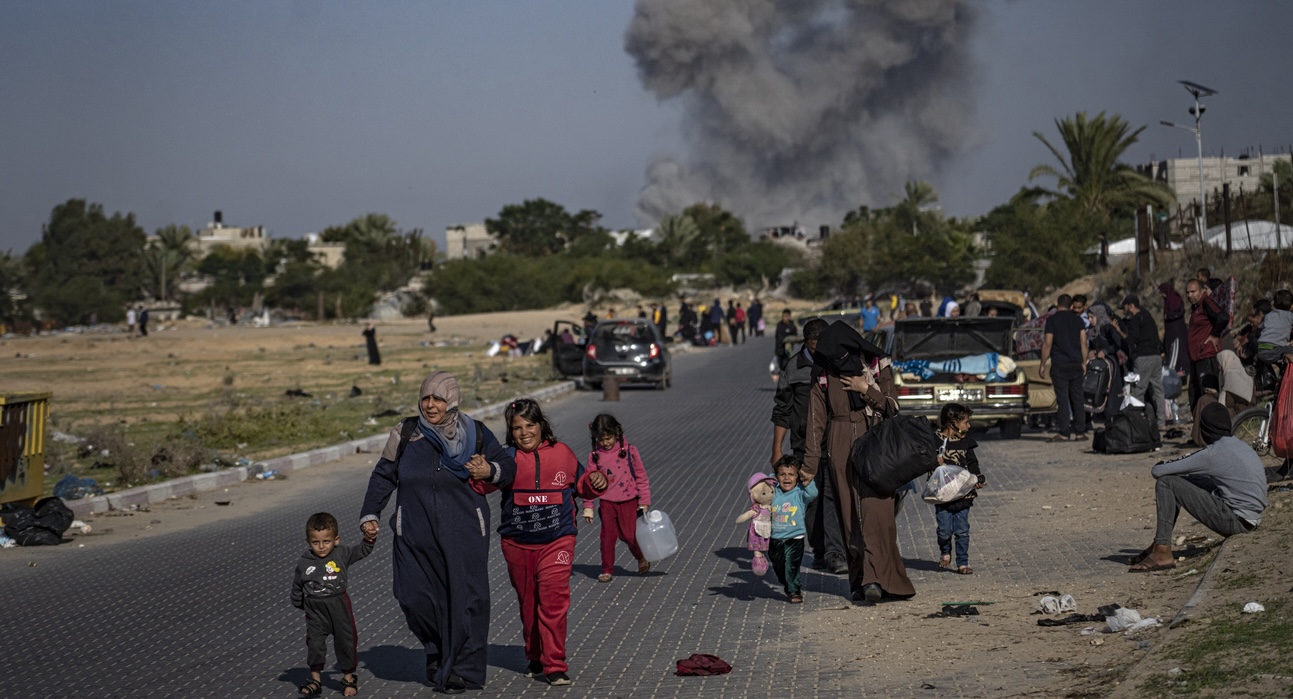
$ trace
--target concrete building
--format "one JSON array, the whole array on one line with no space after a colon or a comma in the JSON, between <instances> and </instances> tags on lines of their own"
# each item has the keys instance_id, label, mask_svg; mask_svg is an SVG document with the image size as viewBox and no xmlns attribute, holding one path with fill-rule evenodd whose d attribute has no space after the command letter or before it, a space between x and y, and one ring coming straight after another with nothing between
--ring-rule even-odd
<instances>
[{"instance_id":1,"label":"concrete building","mask_svg":"<svg viewBox=\"0 0 1293 699\"><path fill-rule=\"evenodd\" d=\"M1289 162L1291 156L1287 154L1258 155L1242 154L1236 157L1206 157L1202 159L1204 187L1210 205L1219 198L1223 183L1229 183L1232 196L1237 196L1241 190L1248 194L1258 191L1263 174L1273 173L1274 163L1278 161ZM1154 179L1165 184L1175 192L1179 206L1186 207L1198 202L1200 194L1199 173L1200 160L1196 157L1183 157L1153 162L1146 166L1149 175Z\"/></svg>"},{"instance_id":2,"label":"concrete building","mask_svg":"<svg viewBox=\"0 0 1293 699\"><path fill-rule=\"evenodd\" d=\"M446 260L471 259L478 259L492 253L497 247L498 240L488 232L484 223L450 226L446 228Z\"/></svg>"},{"instance_id":3,"label":"concrete building","mask_svg":"<svg viewBox=\"0 0 1293 699\"><path fill-rule=\"evenodd\" d=\"M199 260L204 257L215 247L223 245L236 249L250 249L260 252L264 250L269 240L265 233L263 226L245 227L228 227L223 224L221 211L215 211L214 220L204 228L197 231L196 236L197 249L196 256Z\"/></svg>"},{"instance_id":4,"label":"concrete building","mask_svg":"<svg viewBox=\"0 0 1293 699\"><path fill-rule=\"evenodd\" d=\"M318 233L307 233L304 237L307 242L307 249L324 267L336 270L344 259L345 244L337 242L323 242Z\"/></svg>"}]
</instances>

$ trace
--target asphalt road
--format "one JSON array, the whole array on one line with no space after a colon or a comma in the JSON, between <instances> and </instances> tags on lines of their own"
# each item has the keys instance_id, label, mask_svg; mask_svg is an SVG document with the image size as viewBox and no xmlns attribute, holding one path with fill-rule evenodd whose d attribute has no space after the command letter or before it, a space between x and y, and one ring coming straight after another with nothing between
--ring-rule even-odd
<instances>
[{"instance_id":1,"label":"asphalt road","mask_svg":"<svg viewBox=\"0 0 1293 699\"><path fill-rule=\"evenodd\" d=\"M850 671L817 662L812 639L796 627L803 609L843 608L847 589L843 578L806 571L806 605L787 605L772 573L760 579L751 574L741 526L732 523L747 501L743 485L751 472L768 468L772 385L766 372L773 341L765 336L740 347L704 349L675 357L675 381L672 390L624 390L620 403L602 403L600 394L582 392L547 406L558 436L582 456L588 451L587 423L605 409L617 415L644 457L656 506L669 513L678 530L681 551L641 578L623 545L614 581L598 584L597 522L581 530L574 569L568 652L574 686L555 689L525 677L516 604L496 542L489 571L493 603L489 683L480 696L509 697L547 692L570 696L627 697L885 696L883 686L860 687ZM359 455L351 468L330 471L328 487L288 489L276 505L248 516L100 548L0 551L0 695L7 697L289 697L306 676L303 619L288 601L292 567L303 549L302 527L309 513L325 509L339 516L344 534L352 535L374 455ZM431 693L422 676L422 654L390 593L389 531L374 554L352 569L351 592L360 633L360 696L403 697ZM1027 557L1031 548L1012 540L1007 527L992 535L996 509L990 500L976 508L975 557L995 557L1003 574L1026 579L1036 567ZM933 518L924 505L905 508L899 523L901 546L915 577L935 561ZM735 672L723 678L683 678L673 675L674 661L696 652L715 653L732 663ZM1081 574L1090 556L1080 552L1048 561L1047 574ZM1027 487L1028 470L1002 468L993 473L994 483L1013 488ZM339 674L325 672L325 696L340 696ZM289 484L316 478L307 469Z\"/></svg>"}]
</instances>

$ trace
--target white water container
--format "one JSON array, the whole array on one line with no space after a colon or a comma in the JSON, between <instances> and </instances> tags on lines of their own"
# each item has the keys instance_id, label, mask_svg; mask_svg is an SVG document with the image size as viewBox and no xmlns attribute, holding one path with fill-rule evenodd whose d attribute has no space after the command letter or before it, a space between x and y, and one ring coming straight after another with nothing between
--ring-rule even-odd
<instances>
[{"instance_id":1,"label":"white water container","mask_svg":"<svg viewBox=\"0 0 1293 699\"><path fill-rule=\"evenodd\" d=\"M678 549L678 543L675 530L669 517L665 512L658 510L652 510L636 519L636 535L638 544L645 558L652 563L658 562L676 553Z\"/></svg>"}]
</instances>

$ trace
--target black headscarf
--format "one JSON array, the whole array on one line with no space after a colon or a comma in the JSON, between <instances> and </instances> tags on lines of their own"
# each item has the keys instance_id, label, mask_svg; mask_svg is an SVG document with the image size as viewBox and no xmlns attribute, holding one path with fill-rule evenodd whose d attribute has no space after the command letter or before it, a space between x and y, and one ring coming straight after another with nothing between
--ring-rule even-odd
<instances>
[{"instance_id":1,"label":"black headscarf","mask_svg":"<svg viewBox=\"0 0 1293 699\"><path fill-rule=\"evenodd\" d=\"M888 356L882 349L862 337L853 325L841 320L836 320L823 330L818 339L817 348L813 353L814 369L814 379L825 373L831 373L840 376L860 376L863 372L864 362ZM862 410L865 406L862 397L854 392L848 392L851 410Z\"/></svg>"}]
</instances>

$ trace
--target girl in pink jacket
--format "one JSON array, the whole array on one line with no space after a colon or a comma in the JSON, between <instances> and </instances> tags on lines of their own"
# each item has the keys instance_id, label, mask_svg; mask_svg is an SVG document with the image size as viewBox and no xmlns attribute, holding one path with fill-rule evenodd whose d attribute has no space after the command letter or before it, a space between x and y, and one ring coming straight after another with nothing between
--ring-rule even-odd
<instances>
[{"instance_id":1,"label":"girl in pink jacket","mask_svg":"<svg viewBox=\"0 0 1293 699\"><path fill-rule=\"evenodd\" d=\"M611 414L597 415L589 425L593 450L587 460L588 473L600 472L606 476L609 485L600 498L601 533L600 540L602 571L598 578L598 582L610 582L612 575L617 540L625 542L638 563L638 572L645 575L650 569L650 564L644 557L636 539L636 518L639 513L645 513L650 507L650 490L648 477L637 449L625 440L622 426ZM592 500L583 501L582 515L587 523L593 520Z\"/></svg>"}]
</instances>

